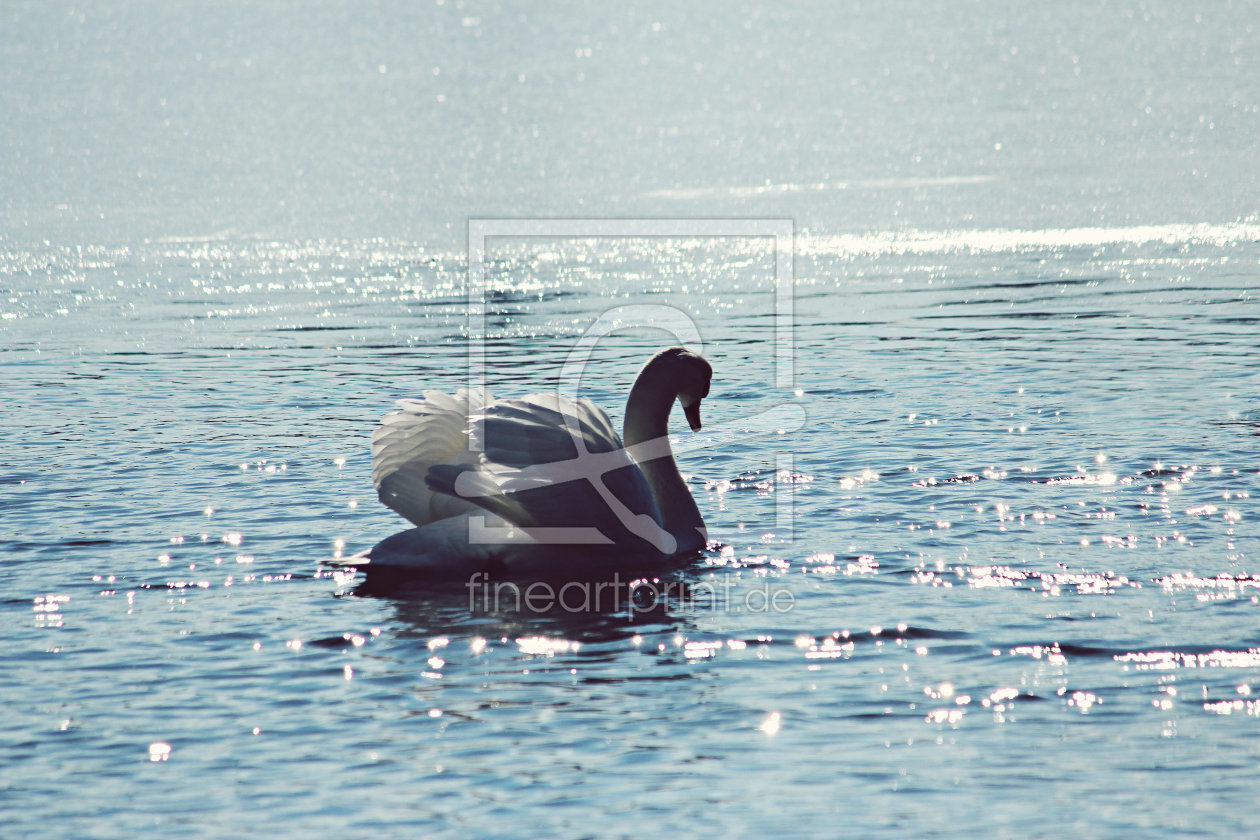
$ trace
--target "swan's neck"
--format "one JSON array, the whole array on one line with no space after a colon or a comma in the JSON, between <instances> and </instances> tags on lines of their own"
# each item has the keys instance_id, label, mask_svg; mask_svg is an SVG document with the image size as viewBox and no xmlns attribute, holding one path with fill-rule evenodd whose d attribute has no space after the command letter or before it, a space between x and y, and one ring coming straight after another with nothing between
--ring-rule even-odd
<instances>
[{"instance_id":1,"label":"swan's neck","mask_svg":"<svg viewBox=\"0 0 1260 840\"><path fill-rule=\"evenodd\" d=\"M648 368L642 372L632 388L626 406L624 432L625 444L633 455L635 445L651 443L651 453L662 453L656 457L640 460L636 458L649 484L661 515L664 528L677 539L679 552L701 550L706 544L703 521L694 499L680 475L668 441L668 419L677 395L676 391L655 382Z\"/></svg>"}]
</instances>

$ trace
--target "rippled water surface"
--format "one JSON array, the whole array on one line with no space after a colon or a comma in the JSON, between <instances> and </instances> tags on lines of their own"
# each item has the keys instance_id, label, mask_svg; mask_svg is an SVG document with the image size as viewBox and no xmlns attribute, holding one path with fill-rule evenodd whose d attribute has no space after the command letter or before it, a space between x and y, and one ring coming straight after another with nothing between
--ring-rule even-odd
<instances>
[{"instance_id":1,"label":"rippled water surface","mask_svg":"<svg viewBox=\"0 0 1260 840\"><path fill-rule=\"evenodd\" d=\"M1252 822L1260 666L1258 542L1260 439L1256 230L1233 225L800 239L796 244L791 386L775 379L774 252L764 239L621 238L490 242L487 261L487 379L503 395L551 387L571 345L601 314L616 306L668 305L696 320L716 374L700 440L680 461L719 547L670 578L670 599L585 612L489 610L462 588L377 591L321 562L368 546L406 524L374 500L367 443L376 420L398 398L467 382L465 261L393 242L171 242L112 248L13 247L3 255L3 564L2 785L12 832L33 832L50 818L72 834L315 832L395 836L704 834L761 837L769 833L946 834L964 824L1002 835L1142 830L1244 832ZM617 418L630 378L666 335L642 324L602 339L582 387ZM753 418L787 404L805 409L803 428L761 435Z\"/></svg>"},{"instance_id":2,"label":"rippled water surface","mask_svg":"<svg viewBox=\"0 0 1260 840\"><path fill-rule=\"evenodd\" d=\"M1116 837L1251 836L1260 822L1260 566L1260 15L1253 3L1126 0L1004 5L972 0L877 3L631 2L587 7L488 0L240 3L8 0L0 14L0 836L11 837ZM368 439L395 400L468 384L470 337L484 350L486 384L503 397L555 388L581 339L616 323L582 366L581 390L620 422L626 391L643 360L694 327L716 374L698 435L673 418L680 463L716 543L702 558L639 584L632 600L578 587L549 609L517 609L510 590L369 580L336 564L407 526L374 498ZM469 223L492 234L469 272Z\"/></svg>"}]
</instances>

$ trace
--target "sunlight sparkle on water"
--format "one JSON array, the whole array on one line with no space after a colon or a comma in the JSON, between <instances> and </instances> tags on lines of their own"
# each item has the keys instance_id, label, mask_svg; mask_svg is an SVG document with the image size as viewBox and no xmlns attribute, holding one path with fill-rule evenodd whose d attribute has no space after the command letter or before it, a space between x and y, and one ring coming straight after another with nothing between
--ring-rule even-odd
<instances>
[{"instance_id":1,"label":"sunlight sparkle on water","mask_svg":"<svg viewBox=\"0 0 1260 840\"><path fill-rule=\"evenodd\" d=\"M579 642L558 638L552 638L541 636L533 636L514 639L521 653L534 656L552 657L559 653L576 652L580 646Z\"/></svg>"},{"instance_id":2,"label":"sunlight sparkle on water","mask_svg":"<svg viewBox=\"0 0 1260 840\"><path fill-rule=\"evenodd\" d=\"M1254 789L1252 726L1260 717L1260 655L1248 633L1260 612L1260 547L1254 527L1260 411L1254 404L1256 222L1223 226L1224 245L1203 246L1192 227L1083 229L1048 218L1026 230L957 230L913 228L974 195L997 196L1017 167L994 163L1004 178L940 187L873 185L831 203L902 201L897 230L828 243L797 229L790 378L777 379L768 280L779 260L766 243L646 238L489 242L485 267L486 372L508 396L549 389L575 339L614 301L652 300L696 314L715 372L708 417L741 430L782 400L801 404L810 422L786 435L781 418L740 434L678 434L680 467L720 546L671 574L693 589L729 583L737 595L768 582L796 596L792 610L772 614L692 602L640 615L473 614L466 595L423 585L404 593L333 564L403 527L372 495L370 428L397 398L466 386L469 260L387 240L274 241L256 231L108 248L77 241L0 248L5 344L16 472L0 489L10 539L7 719L16 751L9 776L29 799L9 833L132 836L162 814L211 813L225 836L324 825L329 833L495 834L616 834L629 818L646 834L763 834L785 824L821 834L838 812L854 837L922 836L961 823L978 835L1109 834L1248 836ZM618 423L625 388L662 333L605 335L581 388ZM1126 29L1147 56L1243 63L1180 17L1175 2L1158 1L1150 24ZM1023 46L1031 19L1069 26L1071 12L1034 10L993 37ZM366 67L394 88L408 76L386 42ZM1098 193L1080 219L1126 215L1124 188ZM925 38L966 36L948 12L923 6ZM508 103L482 129L530 127L538 114ZM1148 66L1134 61L1134 75L1104 103L1121 108ZM771 126L808 124L761 96ZM679 13L670 13L668 50L688 49ZM579 63L606 81L598 37ZM799 200L820 190L783 190L783 178L756 195ZM423 808L407 788L404 767L423 775ZM1132 213L1179 212L1175 193ZM1132 50L1083 52L1087 69ZM440 86L468 75L446 54ZM349 790L356 808L330 807L329 790ZM703 781L701 809L678 768ZM814 90L809 61L786 69ZM775 8L774 26L792 30L792 8ZM242 778L261 807L239 809ZM1021 778L1046 796L1010 797ZM1071 26L1099 44L1115 32ZM875 57L898 70L884 38Z\"/></svg>"}]
</instances>

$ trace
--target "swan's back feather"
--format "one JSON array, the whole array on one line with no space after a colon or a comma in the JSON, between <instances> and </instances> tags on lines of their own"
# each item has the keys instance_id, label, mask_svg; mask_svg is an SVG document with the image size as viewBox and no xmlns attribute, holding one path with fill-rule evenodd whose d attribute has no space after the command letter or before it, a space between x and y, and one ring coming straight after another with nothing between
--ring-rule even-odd
<instances>
[{"instance_id":1,"label":"swan's back feather","mask_svg":"<svg viewBox=\"0 0 1260 840\"><path fill-rule=\"evenodd\" d=\"M577 446L580 442L585 452L608 452L623 449L623 443L605 412L589 400L581 399L574 400L553 394L532 394L523 398L498 400L486 406L482 412L473 415L470 434L488 461L509 466L521 467L573 458L578 455Z\"/></svg>"},{"instance_id":2,"label":"swan's back feather","mask_svg":"<svg viewBox=\"0 0 1260 840\"><path fill-rule=\"evenodd\" d=\"M433 465L467 463L475 458L468 448L469 413L481 411L489 398L488 394L460 389L453 397L436 390L425 391L423 400L408 399L397 401L398 410L385 415L372 436L372 478L383 503L418 526L476 509L464 499L435 492L428 487L425 479Z\"/></svg>"},{"instance_id":3,"label":"swan's back feather","mask_svg":"<svg viewBox=\"0 0 1260 840\"><path fill-rule=\"evenodd\" d=\"M428 472L429 487L438 493L467 499L504 520L528 528L593 528L621 549L652 551L651 542L661 517L649 486L638 466L631 460L606 413L586 399L573 400L552 394L535 394L523 398L495 401L470 416L470 434L481 457L461 462L436 463ZM604 494L589 479L602 478Z\"/></svg>"}]
</instances>

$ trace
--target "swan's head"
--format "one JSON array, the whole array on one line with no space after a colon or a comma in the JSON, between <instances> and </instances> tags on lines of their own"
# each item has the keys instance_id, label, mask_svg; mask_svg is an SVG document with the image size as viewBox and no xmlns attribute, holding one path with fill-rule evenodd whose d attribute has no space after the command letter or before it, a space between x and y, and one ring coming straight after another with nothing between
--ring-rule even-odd
<instances>
[{"instance_id":1,"label":"swan's head","mask_svg":"<svg viewBox=\"0 0 1260 840\"><path fill-rule=\"evenodd\" d=\"M702 399L708 396L712 375L711 365L700 355L681 347L674 347L658 353L648 364L654 367L658 365L668 371L669 379L676 391L688 422L693 431L699 431L702 427L700 415L700 404Z\"/></svg>"}]
</instances>

